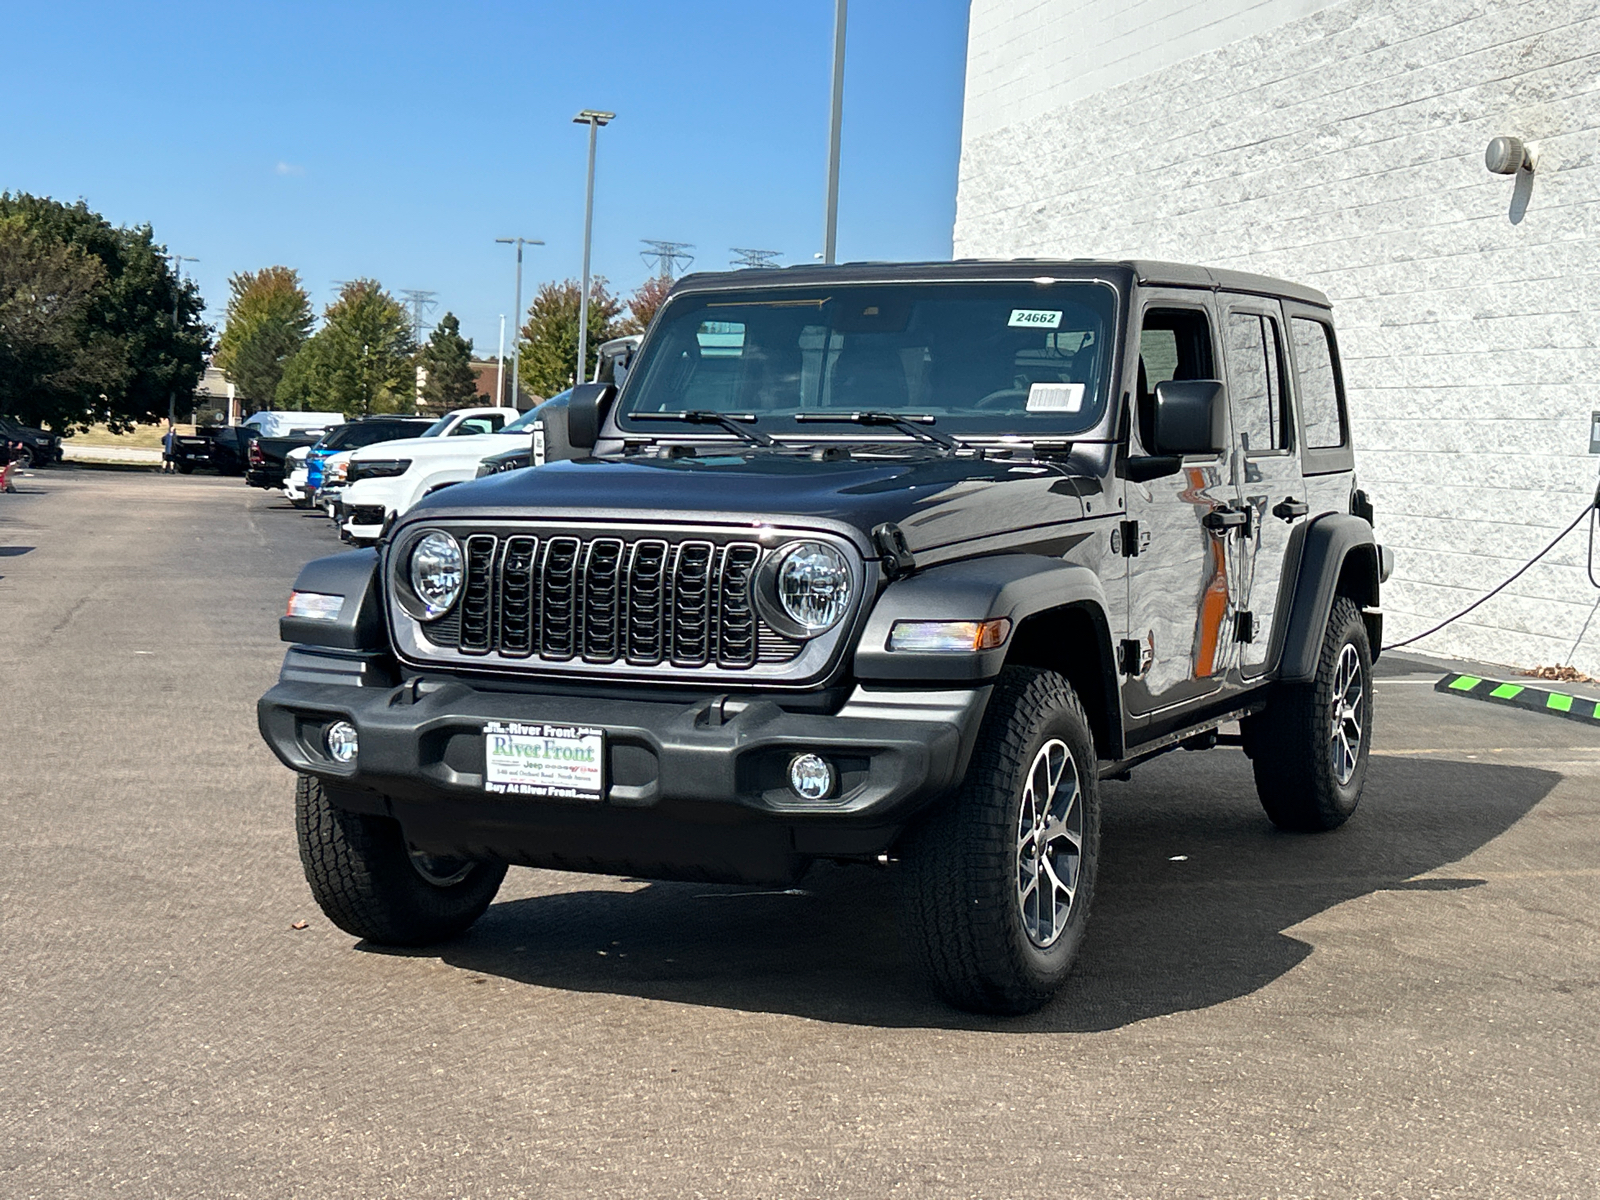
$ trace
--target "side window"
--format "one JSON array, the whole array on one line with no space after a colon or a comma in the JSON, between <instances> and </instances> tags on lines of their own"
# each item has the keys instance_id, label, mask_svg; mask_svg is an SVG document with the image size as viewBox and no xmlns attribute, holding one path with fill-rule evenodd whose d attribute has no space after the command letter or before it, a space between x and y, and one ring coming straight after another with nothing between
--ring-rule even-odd
<instances>
[{"instance_id":1,"label":"side window","mask_svg":"<svg viewBox=\"0 0 1600 1200\"><path fill-rule=\"evenodd\" d=\"M1300 387L1300 400L1307 447L1313 449L1343 447L1347 440L1347 425L1341 382L1335 363L1331 328L1317 321L1298 317L1291 320L1290 328Z\"/></svg>"},{"instance_id":2,"label":"side window","mask_svg":"<svg viewBox=\"0 0 1600 1200\"><path fill-rule=\"evenodd\" d=\"M1287 407L1281 372L1282 356L1277 322L1272 318L1253 313L1235 313L1228 315L1228 381L1231 407L1242 444L1248 454L1287 449L1289 445Z\"/></svg>"},{"instance_id":3,"label":"side window","mask_svg":"<svg viewBox=\"0 0 1600 1200\"><path fill-rule=\"evenodd\" d=\"M480 417L463 419L452 432L452 436L466 436L491 433L494 429L486 418Z\"/></svg>"},{"instance_id":4,"label":"side window","mask_svg":"<svg viewBox=\"0 0 1600 1200\"><path fill-rule=\"evenodd\" d=\"M486 419L488 426L487 432L497 432L502 428L506 420L505 415L498 413L487 414Z\"/></svg>"},{"instance_id":5,"label":"side window","mask_svg":"<svg viewBox=\"0 0 1600 1200\"><path fill-rule=\"evenodd\" d=\"M1212 335L1206 313L1200 309L1152 308L1145 312L1140 338L1140 355L1136 409L1141 441L1146 448L1153 446L1154 391L1157 384L1171 380L1202 380L1219 378L1214 363Z\"/></svg>"}]
</instances>

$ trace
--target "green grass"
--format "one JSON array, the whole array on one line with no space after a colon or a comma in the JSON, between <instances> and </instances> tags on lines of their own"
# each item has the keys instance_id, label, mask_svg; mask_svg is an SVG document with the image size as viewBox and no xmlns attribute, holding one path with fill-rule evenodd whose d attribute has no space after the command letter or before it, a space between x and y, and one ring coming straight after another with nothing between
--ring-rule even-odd
<instances>
[{"instance_id":1,"label":"green grass","mask_svg":"<svg viewBox=\"0 0 1600 1200\"><path fill-rule=\"evenodd\" d=\"M87 431L75 435L65 443L74 446L161 449L166 427L164 422L153 425L141 425L128 434L113 434L103 425L96 425ZM193 432L193 426L181 424L175 427L181 433Z\"/></svg>"}]
</instances>

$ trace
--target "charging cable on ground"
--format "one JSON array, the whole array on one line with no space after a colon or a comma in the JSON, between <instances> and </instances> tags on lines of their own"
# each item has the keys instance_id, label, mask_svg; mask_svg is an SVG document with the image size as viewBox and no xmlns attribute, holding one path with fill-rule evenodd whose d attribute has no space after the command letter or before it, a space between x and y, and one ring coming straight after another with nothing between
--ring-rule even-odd
<instances>
[{"instance_id":1,"label":"charging cable on ground","mask_svg":"<svg viewBox=\"0 0 1600 1200\"><path fill-rule=\"evenodd\" d=\"M1595 527L1600 521L1600 486L1597 486L1596 494L1575 519L1532 558L1501 583L1468 606L1434 626L1410 638L1383 646L1382 651L1388 651L1404 647L1428 637L1470 613L1502 591L1542 559L1587 518L1590 522L1587 570L1590 582L1600 590L1600 581L1596 578L1594 557Z\"/></svg>"}]
</instances>

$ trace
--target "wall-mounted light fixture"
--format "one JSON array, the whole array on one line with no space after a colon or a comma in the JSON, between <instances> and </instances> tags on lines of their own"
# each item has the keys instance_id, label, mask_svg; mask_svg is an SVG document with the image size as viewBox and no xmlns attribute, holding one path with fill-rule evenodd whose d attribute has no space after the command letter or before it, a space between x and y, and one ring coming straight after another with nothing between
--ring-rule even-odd
<instances>
[{"instance_id":1,"label":"wall-mounted light fixture","mask_svg":"<svg viewBox=\"0 0 1600 1200\"><path fill-rule=\"evenodd\" d=\"M1528 147L1517 137L1495 137L1488 145L1485 156L1485 165L1489 172L1501 175L1514 175L1523 170L1534 171L1535 157Z\"/></svg>"}]
</instances>

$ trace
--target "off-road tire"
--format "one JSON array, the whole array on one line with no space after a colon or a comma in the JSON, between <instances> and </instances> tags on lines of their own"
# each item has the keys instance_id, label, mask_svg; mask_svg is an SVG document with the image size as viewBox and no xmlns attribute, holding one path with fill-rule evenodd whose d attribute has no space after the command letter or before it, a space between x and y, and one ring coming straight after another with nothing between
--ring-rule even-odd
<instances>
[{"instance_id":1,"label":"off-road tire","mask_svg":"<svg viewBox=\"0 0 1600 1200\"><path fill-rule=\"evenodd\" d=\"M302 774L298 779L295 796L299 849L306 878L319 907L336 926L353 936L384 945L421 946L451 938L468 929L491 903L504 877L505 864L477 861L460 881L441 886L427 880L415 865L398 823L387 818L353 813L333 805L318 779Z\"/></svg>"},{"instance_id":2,"label":"off-road tire","mask_svg":"<svg viewBox=\"0 0 1600 1200\"><path fill-rule=\"evenodd\" d=\"M17 469L22 470L31 470L37 465L37 457L34 449L26 444L22 444L14 457L14 462Z\"/></svg>"},{"instance_id":3,"label":"off-road tire","mask_svg":"<svg viewBox=\"0 0 1600 1200\"><path fill-rule=\"evenodd\" d=\"M899 849L902 919L906 943L935 990L953 1006L973 1012L1010 1015L1029 1012L1047 1003L1065 982L1080 948L1092 900L1099 846L1099 800L1096 757L1091 727L1072 688L1058 673L1012 666L1003 670L991 696L968 770L958 790L936 807L907 834ZM1028 933L1019 894L1019 821L1027 778L1043 748L1057 738L1067 746L1078 779L1081 827L1076 890L1058 936L1049 946L1038 945Z\"/></svg>"},{"instance_id":4,"label":"off-road tire","mask_svg":"<svg viewBox=\"0 0 1600 1200\"><path fill-rule=\"evenodd\" d=\"M1369 758L1373 719L1371 650L1360 606L1347 596L1336 596L1326 628L1314 678L1311 682L1278 684L1266 710L1241 722L1246 748L1251 757L1259 799L1270 820L1281 829L1293 832L1324 832L1340 827L1356 810L1362 794ZM1361 694L1360 741L1353 772L1343 784L1339 780L1332 743L1336 672L1348 646L1359 660Z\"/></svg>"}]
</instances>

